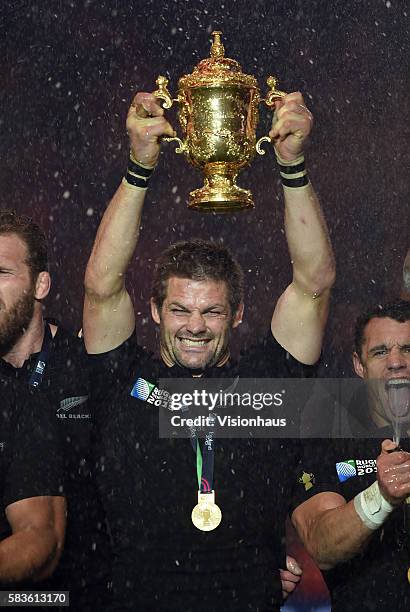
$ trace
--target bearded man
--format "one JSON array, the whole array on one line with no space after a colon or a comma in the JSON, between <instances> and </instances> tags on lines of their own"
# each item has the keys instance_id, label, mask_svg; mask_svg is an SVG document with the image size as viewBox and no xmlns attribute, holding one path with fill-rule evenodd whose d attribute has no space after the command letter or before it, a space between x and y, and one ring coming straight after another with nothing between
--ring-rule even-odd
<instances>
[{"instance_id":1,"label":"bearded man","mask_svg":"<svg viewBox=\"0 0 410 612\"><path fill-rule=\"evenodd\" d=\"M70 590L70 605L82 612L99 607L96 602L101 602L100 610L104 608L108 591L110 556L108 538L104 526L104 516L91 478L89 452L92 425L91 410L88 400L88 379L85 367L82 341L65 330L55 321L44 319L42 302L49 293L51 281L48 269L46 238L40 227L27 218L8 211L0 211L0 386L3 405L6 395L10 393L17 399L11 403L8 410L16 423L16 413L21 411L21 398L28 396L28 400L24 402L24 422L30 421L33 432L37 431L38 425L46 419L49 427L56 430L57 446L53 457L49 454L44 440L37 440L36 455L41 455L42 464L63 463L64 485L68 508L68 521L65 548L59 566L48 583L41 588ZM53 504L52 520L60 524L65 514L64 500L59 498ZM9 531L6 524L0 534L0 541ZM9 555L0 565L9 565Z\"/></svg>"}]
</instances>

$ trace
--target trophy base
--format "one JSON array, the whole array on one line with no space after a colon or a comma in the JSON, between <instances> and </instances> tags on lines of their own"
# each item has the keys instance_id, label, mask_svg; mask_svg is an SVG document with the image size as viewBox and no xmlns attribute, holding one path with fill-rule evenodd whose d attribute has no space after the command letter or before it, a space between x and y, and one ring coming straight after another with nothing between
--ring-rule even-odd
<instances>
[{"instance_id":1,"label":"trophy base","mask_svg":"<svg viewBox=\"0 0 410 612\"><path fill-rule=\"evenodd\" d=\"M239 187L234 183L234 176L230 176L213 175L209 174L205 179L205 183L203 187L190 193L188 208L196 211L221 214L228 213L234 213L248 209L253 209L254 205L250 191Z\"/></svg>"}]
</instances>

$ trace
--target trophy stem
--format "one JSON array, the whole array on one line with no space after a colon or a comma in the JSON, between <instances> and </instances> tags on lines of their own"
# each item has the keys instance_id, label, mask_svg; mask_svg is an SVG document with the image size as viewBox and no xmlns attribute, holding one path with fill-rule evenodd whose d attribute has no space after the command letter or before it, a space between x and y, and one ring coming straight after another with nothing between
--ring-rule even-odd
<instances>
[{"instance_id":1,"label":"trophy stem","mask_svg":"<svg viewBox=\"0 0 410 612\"><path fill-rule=\"evenodd\" d=\"M250 209L254 208L251 192L237 186L235 181L238 173L238 164L230 164L226 162L213 162L205 165L204 170L205 178L203 187L191 192L188 208L202 212L227 213L238 212L242 210Z\"/></svg>"}]
</instances>

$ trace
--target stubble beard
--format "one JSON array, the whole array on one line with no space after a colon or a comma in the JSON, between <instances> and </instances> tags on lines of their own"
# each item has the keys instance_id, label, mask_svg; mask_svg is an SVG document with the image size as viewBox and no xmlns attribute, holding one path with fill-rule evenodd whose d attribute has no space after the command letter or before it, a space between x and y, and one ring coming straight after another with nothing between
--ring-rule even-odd
<instances>
[{"instance_id":1,"label":"stubble beard","mask_svg":"<svg viewBox=\"0 0 410 612\"><path fill-rule=\"evenodd\" d=\"M168 343L164 334L161 338L161 353L166 355L168 360L173 362L181 367L185 368L193 372L202 372L210 368L217 366L222 360L226 361L226 356L229 355L229 335L223 347L218 348L203 358L202 362L194 364L195 366L191 363L186 361L179 350L172 350L172 344ZM174 343L178 342L175 338Z\"/></svg>"},{"instance_id":2,"label":"stubble beard","mask_svg":"<svg viewBox=\"0 0 410 612\"><path fill-rule=\"evenodd\" d=\"M28 291L23 293L10 309L4 313L4 319L0 326L0 356L6 355L21 337L27 329L33 317L35 304L34 289L32 286Z\"/></svg>"}]
</instances>

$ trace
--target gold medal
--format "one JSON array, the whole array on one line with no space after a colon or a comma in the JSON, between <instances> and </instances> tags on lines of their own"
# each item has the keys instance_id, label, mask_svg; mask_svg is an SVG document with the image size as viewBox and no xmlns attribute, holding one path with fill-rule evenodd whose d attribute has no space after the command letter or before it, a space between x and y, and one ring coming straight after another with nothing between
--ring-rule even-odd
<instances>
[{"instance_id":1,"label":"gold medal","mask_svg":"<svg viewBox=\"0 0 410 612\"><path fill-rule=\"evenodd\" d=\"M191 516L192 521L196 528L202 531L210 531L219 526L222 518L222 514L220 509L215 502L215 494L213 490L208 493L204 493L198 492L198 504L193 509Z\"/></svg>"}]
</instances>

